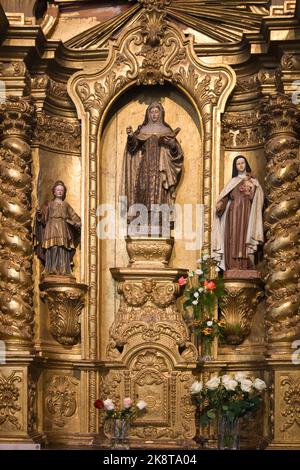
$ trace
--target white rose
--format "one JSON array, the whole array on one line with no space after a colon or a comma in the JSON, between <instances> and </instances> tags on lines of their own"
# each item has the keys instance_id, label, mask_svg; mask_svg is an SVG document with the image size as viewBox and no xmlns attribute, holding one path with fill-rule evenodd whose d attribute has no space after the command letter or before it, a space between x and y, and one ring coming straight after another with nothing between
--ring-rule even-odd
<instances>
[{"instance_id":1,"label":"white rose","mask_svg":"<svg viewBox=\"0 0 300 470\"><path fill-rule=\"evenodd\" d=\"M208 322L207 320L207 326L210 327L213 325L213 321L209 320Z\"/></svg>"},{"instance_id":2,"label":"white rose","mask_svg":"<svg viewBox=\"0 0 300 470\"><path fill-rule=\"evenodd\" d=\"M139 410L144 410L142 409L146 408L147 404L145 401L141 400L136 404L136 405Z\"/></svg>"},{"instance_id":3,"label":"white rose","mask_svg":"<svg viewBox=\"0 0 300 470\"><path fill-rule=\"evenodd\" d=\"M250 393L249 392L251 391L253 384L253 382L251 380L247 379L243 379L241 380L240 381L241 390L244 392Z\"/></svg>"},{"instance_id":4,"label":"white rose","mask_svg":"<svg viewBox=\"0 0 300 470\"><path fill-rule=\"evenodd\" d=\"M197 305L198 304L198 300L196 300L192 301L192 303L193 305Z\"/></svg>"},{"instance_id":5,"label":"white rose","mask_svg":"<svg viewBox=\"0 0 300 470\"><path fill-rule=\"evenodd\" d=\"M232 379L230 380L226 380L228 381L223 382L223 384L226 390L230 391L234 391L238 385L238 382L236 380Z\"/></svg>"},{"instance_id":6,"label":"white rose","mask_svg":"<svg viewBox=\"0 0 300 470\"><path fill-rule=\"evenodd\" d=\"M192 271L191 270L188 274L188 275L191 279L194 275L194 272Z\"/></svg>"},{"instance_id":7,"label":"white rose","mask_svg":"<svg viewBox=\"0 0 300 470\"><path fill-rule=\"evenodd\" d=\"M267 387L266 383L262 380L258 378L257 377L254 381L253 385L256 390L261 391L265 390Z\"/></svg>"},{"instance_id":8,"label":"white rose","mask_svg":"<svg viewBox=\"0 0 300 470\"><path fill-rule=\"evenodd\" d=\"M194 297L198 298L199 296L199 292L195 292L194 295Z\"/></svg>"},{"instance_id":9,"label":"white rose","mask_svg":"<svg viewBox=\"0 0 300 470\"><path fill-rule=\"evenodd\" d=\"M222 376L221 377L222 383L229 382L227 381L233 380L233 377L231 375L227 374Z\"/></svg>"},{"instance_id":10,"label":"white rose","mask_svg":"<svg viewBox=\"0 0 300 470\"><path fill-rule=\"evenodd\" d=\"M199 269L198 269L195 271L197 275L202 275L203 274L203 270Z\"/></svg>"},{"instance_id":11,"label":"white rose","mask_svg":"<svg viewBox=\"0 0 300 470\"><path fill-rule=\"evenodd\" d=\"M106 410L110 411L115 409L115 407L111 399L107 399L103 401L104 406Z\"/></svg>"},{"instance_id":12,"label":"white rose","mask_svg":"<svg viewBox=\"0 0 300 470\"><path fill-rule=\"evenodd\" d=\"M205 261L208 260L209 256L210 255L206 254L203 256L203 260Z\"/></svg>"},{"instance_id":13,"label":"white rose","mask_svg":"<svg viewBox=\"0 0 300 470\"><path fill-rule=\"evenodd\" d=\"M218 377L213 377L208 381L206 383L206 388L210 390L214 390L217 389L220 383L220 378Z\"/></svg>"},{"instance_id":14,"label":"white rose","mask_svg":"<svg viewBox=\"0 0 300 470\"><path fill-rule=\"evenodd\" d=\"M192 384L191 389L191 394L196 394L200 392L203 388L203 386L202 382L196 381Z\"/></svg>"},{"instance_id":15,"label":"white rose","mask_svg":"<svg viewBox=\"0 0 300 470\"><path fill-rule=\"evenodd\" d=\"M220 268L218 266L215 268L216 272L220 272Z\"/></svg>"},{"instance_id":16,"label":"white rose","mask_svg":"<svg viewBox=\"0 0 300 470\"><path fill-rule=\"evenodd\" d=\"M238 381L239 383L242 380L246 379L246 378L248 374L245 372L237 372L234 377L234 379Z\"/></svg>"},{"instance_id":17,"label":"white rose","mask_svg":"<svg viewBox=\"0 0 300 470\"><path fill-rule=\"evenodd\" d=\"M199 294L200 293L202 293L204 289L201 287L198 289Z\"/></svg>"}]
</instances>

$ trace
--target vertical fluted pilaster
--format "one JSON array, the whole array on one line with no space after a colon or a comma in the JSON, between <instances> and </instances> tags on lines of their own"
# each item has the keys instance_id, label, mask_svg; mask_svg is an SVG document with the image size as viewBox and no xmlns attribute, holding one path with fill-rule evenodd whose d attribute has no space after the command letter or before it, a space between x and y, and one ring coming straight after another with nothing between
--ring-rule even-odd
<instances>
[{"instance_id":1,"label":"vertical fluted pilaster","mask_svg":"<svg viewBox=\"0 0 300 470\"><path fill-rule=\"evenodd\" d=\"M33 295L32 272L32 257L33 253L31 235L32 230L31 211L31 153L30 142L34 116L34 107L29 99L13 97L9 97L0 107L1 129L0 160L0 338L5 340L8 349L13 343L13 348L21 349L26 348L31 344L33 335L33 310L32 301Z\"/></svg>"},{"instance_id":2,"label":"vertical fluted pilaster","mask_svg":"<svg viewBox=\"0 0 300 470\"><path fill-rule=\"evenodd\" d=\"M300 228L300 185L299 181L300 169L300 163L298 155L299 143L297 132L300 113L287 96L279 94L271 97L266 101L263 110L262 122L266 131L266 155L267 159L266 192L268 206L265 212L265 227L266 231L265 258L267 262L266 290L267 296L267 336L271 355L291 354L291 341L300 337L300 299L299 276L300 271L299 252Z\"/></svg>"}]
</instances>

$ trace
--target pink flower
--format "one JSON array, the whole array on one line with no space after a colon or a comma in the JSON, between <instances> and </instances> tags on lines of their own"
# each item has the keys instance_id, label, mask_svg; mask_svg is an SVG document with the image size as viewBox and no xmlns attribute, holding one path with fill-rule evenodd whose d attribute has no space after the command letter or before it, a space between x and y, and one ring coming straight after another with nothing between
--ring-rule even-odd
<instances>
[{"instance_id":1,"label":"pink flower","mask_svg":"<svg viewBox=\"0 0 300 470\"><path fill-rule=\"evenodd\" d=\"M181 287L182 286L186 285L187 281L183 276L178 279L178 283Z\"/></svg>"},{"instance_id":2,"label":"pink flower","mask_svg":"<svg viewBox=\"0 0 300 470\"><path fill-rule=\"evenodd\" d=\"M130 397L126 397L125 399L124 397L123 403L125 408L128 409L132 406L132 401Z\"/></svg>"}]
</instances>

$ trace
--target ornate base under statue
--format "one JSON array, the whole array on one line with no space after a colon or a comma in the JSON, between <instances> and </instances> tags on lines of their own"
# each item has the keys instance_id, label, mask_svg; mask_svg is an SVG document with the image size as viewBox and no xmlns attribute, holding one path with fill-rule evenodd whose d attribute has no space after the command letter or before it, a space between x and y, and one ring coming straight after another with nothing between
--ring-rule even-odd
<instances>
[{"instance_id":1,"label":"ornate base under statue","mask_svg":"<svg viewBox=\"0 0 300 470\"><path fill-rule=\"evenodd\" d=\"M197 352L195 346L190 342L188 329L176 305L176 298L180 295L181 289L177 281L182 275L186 275L186 270L166 268L173 242L166 239L127 239L126 241L130 260L130 268L111 268L112 276L118 281L118 291L121 296L121 302L117 316L110 330L110 342L107 347L107 357L109 361L109 371L103 378L103 383L101 388L102 398L111 398L117 403L128 397L144 400L147 404L147 413L142 417L135 420L129 431L130 447L139 448L171 447L178 448L195 446L193 439L195 435L194 408L190 400L190 387L193 381L192 372L196 365ZM146 254L144 261L135 257L138 252ZM145 242L149 247L144 250Z\"/></svg>"},{"instance_id":2,"label":"ornate base under statue","mask_svg":"<svg viewBox=\"0 0 300 470\"><path fill-rule=\"evenodd\" d=\"M225 278L224 283L227 294L222 301L221 310L222 319L227 323L224 329L224 340L226 344L235 345L241 344L250 333L252 319L255 314L258 304L264 296L263 289L263 282L259 279L233 279L235 278L229 279ZM229 274L231 271L227 271Z\"/></svg>"},{"instance_id":3,"label":"ornate base under statue","mask_svg":"<svg viewBox=\"0 0 300 470\"><path fill-rule=\"evenodd\" d=\"M40 284L41 295L42 299L46 301L48 308L50 319L50 331L53 337L61 344L65 346L71 346L77 344L80 339L80 324L79 319L84 303L84 297L88 287L84 284L76 283L75 278L66 276L50 275L43 278L44 283Z\"/></svg>"}]
</instances>

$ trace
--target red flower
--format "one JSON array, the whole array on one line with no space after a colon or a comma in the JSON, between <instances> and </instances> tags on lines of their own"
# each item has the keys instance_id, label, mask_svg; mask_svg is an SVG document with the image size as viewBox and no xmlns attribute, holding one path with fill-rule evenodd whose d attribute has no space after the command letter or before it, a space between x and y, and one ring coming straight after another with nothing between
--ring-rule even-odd
<instances>
[{"instance_id":1,"label":"red flower","mask_svg":"<svg viewBox=\"0 0 300 470\"><path fill-rule=\"evenodd\" d=\"M210 290L214 290L216 287L216 285L214 281L209 281L207 285L207 288Z\"/></svg>"},{"instance_id":2,"label":"red flower","mask_svg":"<svg viewBox=\"0 0 300 470\"><path fill-rule=\"evenodd\" d=\"M102 399L97 399L94 404L95 408L99 409L103 409L104 408L104 404Z\"/></svg>"},{"instance_id":3,"label":"red flower","mask_svg":"<svg viewBox=\"0 0 300 470\"><path fill-rule=\"evenodd\" d=\"M209 283L206 279L204 282L204 286L207 287L208 287L208 283Z\"/></svg>"},{"instance_id":4,"label":"red flower","mask_svg":"<svg viewBox=\"0 0 300 470\"><path fill-rule=\"evenodd\" d=\"M186 285L187 281L183 276L178 279L178 283L181 287L182 286Z\"/></svg>"}]
</instances>

